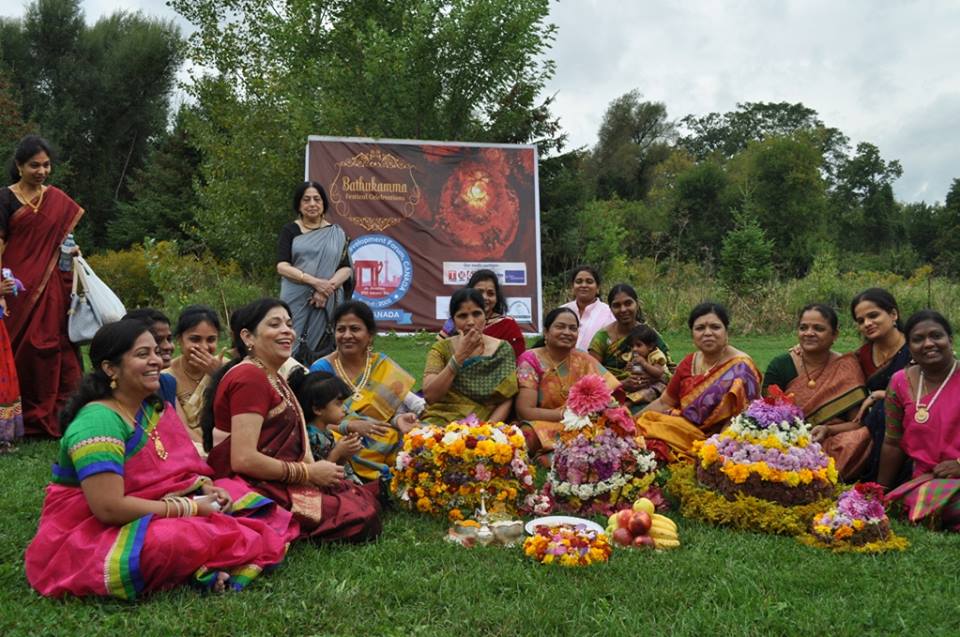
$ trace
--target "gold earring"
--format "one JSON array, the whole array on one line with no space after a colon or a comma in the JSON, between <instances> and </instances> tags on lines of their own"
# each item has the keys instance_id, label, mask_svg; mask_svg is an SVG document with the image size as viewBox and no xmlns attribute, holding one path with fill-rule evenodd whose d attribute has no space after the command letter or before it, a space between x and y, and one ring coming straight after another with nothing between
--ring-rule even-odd
<instances>
[{"instance_id":1,"label":"gold earring","mask_svg":"<svg viewBox=\"0 0 960 637\"><path fill-rule=\"evenodd\" d=\"M110 390L114 390L118 387L116 378L111 377L110 384Z\"/></svg>"}]
</instances>

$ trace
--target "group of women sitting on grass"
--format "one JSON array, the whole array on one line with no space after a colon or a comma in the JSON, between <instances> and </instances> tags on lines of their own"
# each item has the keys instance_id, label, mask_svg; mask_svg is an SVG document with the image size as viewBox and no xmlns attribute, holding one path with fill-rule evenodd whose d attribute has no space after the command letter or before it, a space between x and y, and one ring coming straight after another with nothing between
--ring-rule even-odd
<instances>
[{"instance_id":1,"label":"group of women sitting on grass","mask_svg":"<svg viewBox=\"0 0 960 637\"><path fill-rule=\"evenodd\" d=\"M305 368L289 365L297 340L289 307L281 300L261 298L232 314L233 353L229 362L216 350L220 327L215 311L201 307L185 308L174 330L164 316L147 312L102 328L89 348L92 368L61 415L64 434L37 532L25 555L28 581L44 595L112 595L126 598L189 581L216 591L240 589L259 573L281 562L291 540L366 541L379 536L388 475L407 432L420 425L442 425L474 414L481 420L513 420L523 429L531 456L549 458L569 389L582 376L598 373L635 412L639 432L664 461L690 459L694 443L719 430L773 383L793 394L846 480L877 479L904 503L911 521L933 521L949 530L960 531L960 384L949 322L933 310L918 311L902 327L896 301L883 289L868 289L852 300L851 312L866 341L858 351L840 355L831 350L838 333L838 315L827 305L810 304L798 314L798 344L772 361L765 374L728 340L729 314L721 304L705 302L692 309L688 323L696 350L674 366L664 340L643 322L636 290L623 283L612 288L605 304L599 300L599 275L585 267L574 274L575 302L547 313L540 341L530 350L521 339L505 340L491 335L488 320L493 313L499 334L520 333L512 319L502 316L503 299L495 276L485 274L450 298L450 323L427 353L420 395L413 393L416 378L374 347L377 327L370 307L354 300L338 304L331 318L337 349ZM581 318L600 315L611 320L595 322L588 339ZM181 356L157 342L177 340Z\"/></svg>"}]
</instances>

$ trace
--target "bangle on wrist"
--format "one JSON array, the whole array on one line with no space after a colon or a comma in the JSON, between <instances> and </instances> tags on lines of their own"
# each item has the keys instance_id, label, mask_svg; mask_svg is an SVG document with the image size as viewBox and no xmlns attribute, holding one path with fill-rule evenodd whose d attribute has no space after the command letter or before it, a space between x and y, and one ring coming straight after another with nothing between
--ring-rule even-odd
<instances>
[{"instance_id":1,"label":"bangle on wrist","mask_svg":"<svg viewBox=\"0 0 960 637\"><path fill-rule=\"evenodd\" d=\"M450 360L448 362L448 367L452 368L455 372L460 370L461 365L457 360L455 355L451 354Z\"/></svg>"},{"instance_id":2,"label":"bangle on wrist","mask_svg":"<svg viewBox=\"0 0 960 637\"><path fill-rule=\"evenodd\" d=\"M300 270L299 282L302 283L304 282L305 276L305 272L302 270Z\"/></svg>"}]
</instances>

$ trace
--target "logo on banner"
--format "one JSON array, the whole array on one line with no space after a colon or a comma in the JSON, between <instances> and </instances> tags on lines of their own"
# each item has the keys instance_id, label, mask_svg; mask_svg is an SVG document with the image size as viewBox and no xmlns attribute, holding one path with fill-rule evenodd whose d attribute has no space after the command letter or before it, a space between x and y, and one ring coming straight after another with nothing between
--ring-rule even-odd
<instances>
[{"instance_id":1,"label":"logo on banner","mask_svg":"<svg viewBox=\"0 0 960 637\"><path fill-rule=\"evenodd\" d=\"M355 283L354 298L364 302L374 310L376 319L394 322L401 324L409 324L412 320L412 314L391 307L403 298L410 288L413 276L413 264L407 252L399 242L385 235L374 234L361 237L351 242L349 250L354 270Z\"/></svg>"},{"instance_id":2,"label":"logo on banner","mask_svg":"<svg viewBox=\"0 0 960 637\"><path fill-rule=\"evenodd\" d=\"M421 197L421 192L414 175L414 165L391 153L374 148L337 163L337 173L331 184L329 195L336 212L340 215L370 232L381 232L412 216ZM358 209L368 208L371 202L382 202L396 208L403 216L367 216L356 214L352 204L357 204Z\"/></svg>"}]
</instances>

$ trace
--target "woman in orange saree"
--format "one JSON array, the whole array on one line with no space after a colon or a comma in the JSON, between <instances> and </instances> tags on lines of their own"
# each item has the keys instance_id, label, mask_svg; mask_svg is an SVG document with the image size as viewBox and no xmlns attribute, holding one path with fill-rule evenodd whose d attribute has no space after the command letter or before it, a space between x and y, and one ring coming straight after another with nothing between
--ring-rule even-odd
<instances>
[{"instance_id":1,"label":"woman in orange saree","mask_svg":"<svg viewBox=\"0 0 960 637\"><path fill-rule=\"evenodd\" d=\"M516 403L517 416L525 421L521 427L527 440L528 453L534 454L539 451L549 452L554 449L555 441L562 429L562 418L570 387L583 377L590 374L599 374L611 389L619 388L621 382L587 353L575 348L578 336L579 320L574 310L566 307L561 307L549 312L544 321L544 346L526 350L518 359L517 372L519 391Z\"/></svg>"},{"instance_id":2,"label":"woman in orange saree","mask_svg":"<svg viewBox=\"0 0 960 637\"><path fill-rule=\"evenodd\" d=\"M682 359L662 396L649 405L636 420L638 430L647 440L647 445L666 461L692 459L694 443L718 431L760 394L761 374L750 357L728 344L729 313L721 304L706 302L698 305L691 312L688 322L697 351Z\"/></svg>"},{"instance_id":3,"label":"woman in orange saree","mask_svg":"<svg viewBox=\"0 0 960 637\"><path fill-rule=\"evenodd\" d=\"M834 459L841 478L849 483L859 477L865 467L870 454L871 438L869 430L860 423L856 417L859 407L867 395L863 373L855 355L851 353L843 355L830 351L838 334L838 317L831 307L820 304L810 304L801 310L798 323L799 345L773 359L768 366L763 383L764 393L769 386L776 385L794 396L794 402L803 410L807 422L813 425L812 439L822 444L824 451Z\"/></svg>"},{"instance_id":4,"label":"woman in orange saree","mask_svg":"<svg viewBox=\"0 0 960 637\"><path fill-rule=\"evenodd\" d=\"M59 188L43 184L51 172L50 146L38 136L28 136L21 141L14 156L15 168L11 177L14 184L0 190L0 248L3 266L11 269L26 289L22 294L7 297L7 316L4 320L10 337L18 376L21 387L24 430L27 435L44 435L59 437L61 433L57 417L61 408L80 380L81 369L78 351L67 337L67 314L70 306L71 272L57 269L61 245L72 231L85 211Z\"/></svg>"}]
</instances>

